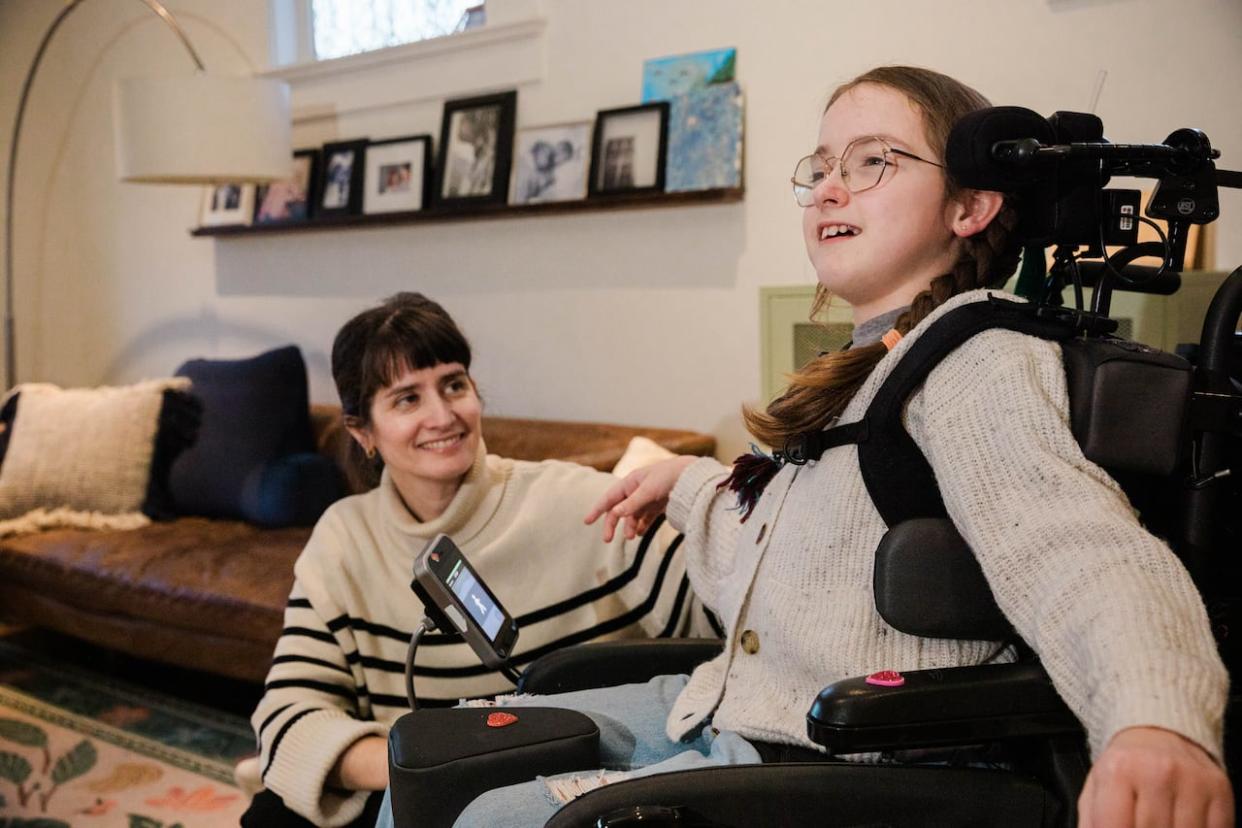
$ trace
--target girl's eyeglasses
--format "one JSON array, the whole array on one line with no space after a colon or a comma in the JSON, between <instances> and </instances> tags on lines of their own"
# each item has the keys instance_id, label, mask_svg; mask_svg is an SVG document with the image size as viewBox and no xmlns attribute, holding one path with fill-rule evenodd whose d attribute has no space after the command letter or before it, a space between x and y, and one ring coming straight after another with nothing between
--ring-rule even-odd
<instances>
[{"instance_id":1,"label":"girl's eyeglasses","mask_svg":"<svg viewBox=\"0 0 1242 828\"><path fill-rule=\"evenodd\" d=\"M821 182L839 165L843 184L852 193L859 193L876 187L883 181L887 170L893 165L893 156L899 156L926 163L944 169L943 165L889 145L884 139L875 136L860 138L847 145L839 157L824 157L818 154L811 154L798 161L791 179L795 200L799 206L808 207L815 205L813 190Z\"/></svg>"}]
</instances>

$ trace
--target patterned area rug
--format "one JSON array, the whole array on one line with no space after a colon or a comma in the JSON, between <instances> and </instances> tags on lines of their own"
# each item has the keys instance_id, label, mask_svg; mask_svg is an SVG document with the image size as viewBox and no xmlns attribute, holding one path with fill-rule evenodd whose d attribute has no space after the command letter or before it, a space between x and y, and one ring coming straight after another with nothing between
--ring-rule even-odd
<instances>
[{"instance_id":1,"label":"patterned area rug","mask_svg":"<svg viewBox=\"0 0 1242 828\"><path fill-rule=\"evenodd\" d=\"M183 702L103 676L44 660L0 639L0 828L211 828L236 825L249 800L235 785L231 770L238 760L253 753L253 735L245 719Z\"/></svg>"}]
</instances>

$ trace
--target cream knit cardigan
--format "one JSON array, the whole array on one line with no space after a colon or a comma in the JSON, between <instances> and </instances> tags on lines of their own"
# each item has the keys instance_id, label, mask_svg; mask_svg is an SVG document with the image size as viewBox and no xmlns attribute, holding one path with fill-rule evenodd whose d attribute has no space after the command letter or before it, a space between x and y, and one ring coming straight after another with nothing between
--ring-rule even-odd
<instances>
[{"instance_id":1,"label":"cream knit cardigan","mask_svg":"<svg viewBox=\"0 0 1242 828\"><path fill-rule=\"evenodd\" d=\"M1084 457L1069 428L1067 386L1058 344L1007 330L991 330L978 335L945 358L908 402L904 423L933 467L949 514L977 556L1000 608L1041 658L1061 696L1086 727L1093 756L1121 729L1142 724L1170 729L1200 744L1220 762L1227 675L1216 651L1202 602L1183 567L1166 546L1143 529L1115 481ZM680 738L711 716L715 728L734 730L748 738L815 747L806 736L805 715L820 689L833 681L885 669L910 670L978 664L995 651L995 643L921 638L893 630L876 613L872 584L873 555L886 529L864 486L854 445L832 448L814 465L784 467L771 481L746 524L740 524L732 492L715 490L729 470L708 458L688 467L672 494L668 510L671 523L686 532L687 565L694 590L727 626L728 645L718 658L697 668L666 722L669 737ZM962 303L983 300L987 293L977 290L946 302L886 355L840 417L842 423L859 420L882 382L930 322ZM745 629L757 634L758 652L748 654L738 643Z\"/></svg>"}]
</instances>

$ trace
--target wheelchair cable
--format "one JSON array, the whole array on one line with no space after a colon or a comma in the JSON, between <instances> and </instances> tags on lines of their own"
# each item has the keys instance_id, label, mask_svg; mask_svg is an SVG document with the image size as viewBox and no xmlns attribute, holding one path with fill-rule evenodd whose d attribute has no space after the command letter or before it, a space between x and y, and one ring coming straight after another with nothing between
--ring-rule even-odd
<instances>
[{"instance_id":1,"label":"wheelchair cable","mask_svg":"<svg viewBox=\"0 0 1242 828\"><path fill-rule=\"evenodd\" d=\"M406 696L411 711L417 710L417 699L414 687L413 677L415 654L422 637L427 633L437 630L437 624L428 616L424 616L422 620L412 635L407 650L404 673ZM499 668L499 672L517 687L521 679L521 674L506 663Z\"/></svg>"},{"instance_id":2,"label":"wheelchair cable","mask_svg":"<svg viewBox=\"0 0 1242 828\"><path fill-rule=\"evenodd\" d=\"M424 634L437 628L435 623L429 616L424 616L422 620L412 635L407 650L404 675L407 699L411 711L417 710L417 700L414 688L413 677L415 654L419 643Z\"/></svg>"}]
</instances>

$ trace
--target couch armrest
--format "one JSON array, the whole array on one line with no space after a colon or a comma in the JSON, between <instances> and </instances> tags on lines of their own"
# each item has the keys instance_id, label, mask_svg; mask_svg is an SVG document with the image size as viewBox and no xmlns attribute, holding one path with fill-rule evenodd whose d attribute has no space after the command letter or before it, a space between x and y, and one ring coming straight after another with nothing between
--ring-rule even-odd
<instances>
[{"instance_id":1,"label":"couch armrest","mask_svg":"<svg viewBox=\"0 0 1242 828\"><path fill-rule=\"evenodd\" d=\"M865 676L839 681L821 691L807 715L809 738L836 754L960 745L1081 731L1081 725L1060 699L1044 669L1036 661L904 672L904 684L895 688L868 684Z\"/></svg>"},{"instance_id":2,"label":"couch armrest","mask_svg":"<svg viewBox=\"0 0 1242 828\"><path fill-rule=\"evenodd\" d=\"M718 655L722 648L722 641L715 639L652 639L600 642L565 648L541 657L527 667L518 686L518 692L547 694L646 681L656 676L689 673L697 665Z\"/></svg>"}]
</instances>

